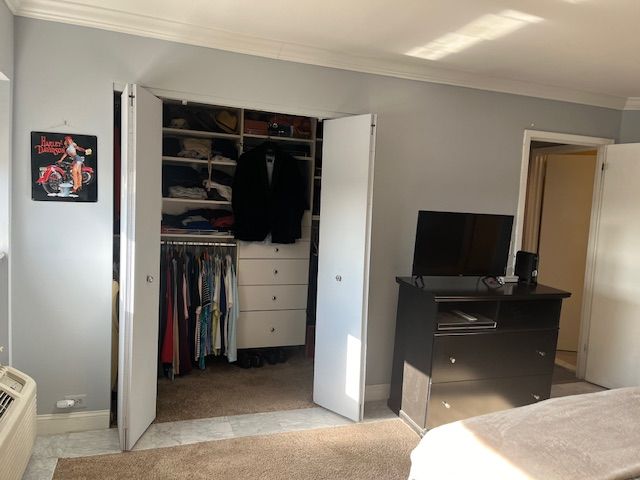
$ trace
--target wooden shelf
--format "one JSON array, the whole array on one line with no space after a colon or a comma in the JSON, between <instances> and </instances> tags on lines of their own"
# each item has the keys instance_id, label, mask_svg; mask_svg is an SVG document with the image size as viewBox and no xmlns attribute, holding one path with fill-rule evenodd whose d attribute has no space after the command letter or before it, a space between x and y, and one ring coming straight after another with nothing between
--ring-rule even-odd
<instances>
[{"instance_id":1,"label":"wooden shelf","mask_svg":"<svg viewBox=\"0 0 640 480\"><path fill-rule=\"evenodd\" d=\"M313 159L312 157L302 156L293 156L295 159L303 161L312 161Z\"/></svg>"},{"instance_id":2,"label":"wooden shelf","mask_svg":"<svg viewBox=\"0 0 640 480\"><path fill-rule=\"evenodd\" d=\"M248 134L244 133L243 137L275 141L281 141L297 143L304 143L306 144L313 143L313 139L307 139L291 137L275 136L264 135Z\"/></svg>"},{"instance_id":3,"label":"wooden shelf","mask_svg":"<svg viewBox=\"0 0 640 480\"><path fill-rule=\"evenodd\" d=\"M209 200L205 199L203 200L195 199L177 198L167 197L163 197L163 202L170 203L196 204L219 205L225 205L230 206L231 202L227 201Z\"/></svg>"},{"instance_id":4,"label":"wooden shelf","mask_svg":"<svg viewBox=\"0 0 640 480\"><path fill-rule=\"evenodd\" d=\"M241 135L237 134L232 134L217 132L213 132L194 130L175 128L163 127L163 134L168 134L172 135L192 137L211 138L227 139L240 140Z\"/></svg>"},{"instance_id":5,"label":"wooden shelf","mask_svg":"<svg viewBox=\"0 0 640 480\"><path fill-rule=\"evenodd\" d=\"M163 156L162 160L167 162L184 163L191 163L207 165L209 161L205 159L195 159L182 157L168 156ZM233 161L228 161L212 160L211 163L212 165L227 166L237 166L237 162Z\"/></svg>"}]
</instances>

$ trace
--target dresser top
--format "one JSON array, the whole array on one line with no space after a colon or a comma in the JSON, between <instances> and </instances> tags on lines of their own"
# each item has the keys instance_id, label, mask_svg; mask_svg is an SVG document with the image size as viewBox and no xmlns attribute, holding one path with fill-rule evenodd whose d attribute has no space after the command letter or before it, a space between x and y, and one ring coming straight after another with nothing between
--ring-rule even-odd
<instances>
[{"instance_id":1,"label":"dresser top","mask_svg":"<svg viewBox=\"0 0 640 480\"><path fill-rule=\"evenodd\" d=\"M543 285L529 285L514 283L508 283L498 288L492 289L488 287L481 282L474 279L453 277L445 279L440 277L436 278L424 277L424 286L412 277L396 277L396 282L402 286L412 287L434 297L434 301L465 301L498 300L508 301L512 300L559 299L570 297L571 293Z\"/></svg>"}]
</instances>

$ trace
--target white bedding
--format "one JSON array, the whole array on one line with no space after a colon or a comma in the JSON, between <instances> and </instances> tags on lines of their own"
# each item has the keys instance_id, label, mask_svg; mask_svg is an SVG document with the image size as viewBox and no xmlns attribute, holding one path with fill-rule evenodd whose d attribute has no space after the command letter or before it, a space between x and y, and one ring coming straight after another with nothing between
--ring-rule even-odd
<instances>
[{"instance_id":1,"label":"white bedding","mask_svg":"<svg viewBox=\"0 0 640 480\"><path fill-rule=\"evenodd\" d=\"M411 454L412 466L409 480L507 479L512 480L532 479L541 480L591 480L628 479L640 477L640 388L627 388L552 399L528 406L482 416L441 426L428 432Z\"/></svg>"}]
</instances>

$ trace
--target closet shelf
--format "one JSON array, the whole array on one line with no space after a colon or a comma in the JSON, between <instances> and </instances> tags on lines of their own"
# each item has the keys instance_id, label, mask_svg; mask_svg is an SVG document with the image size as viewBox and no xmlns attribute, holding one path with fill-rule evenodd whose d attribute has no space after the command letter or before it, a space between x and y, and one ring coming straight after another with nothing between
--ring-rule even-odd
<instances>
[{"instance_id":1,"label":"closet shelf","mask_svg":"<svg viewBox=\"0 0 640 480\"><path fill-rule=\"evenodd\" d=\"M169 134L182 136L195 137L210 138L231 139L240 140L241 135L237 134L231 134L219 132L214 132L194 130L183 129L177 128L163 127L163 134Z\"/></svg>"},{"instance_id":2,"label":"closet shelf","mask_svg":"<svg viewBox=\"0 0 640 480\"><path fill-rule=\"evenodd\" d=\"M312 161L312 157L304 156L293 156L295 159L303 161Z\"/></svg>"},{"instance_id":3,"label":"closet shelf","mask_svg":"<svg viewBox=\"0 0 640 480\"><path fill-rule=\"evenodd\" d=\"M167 197L163 197L163 202L170 203L198 204L221 205L226 205L230 206L231 202L227 201L209 200L205 199L203 200L195 199L179 198Z\"/></svg>"},{"instance_id":4,"label":"closet shelf","mask_svg":"<svg viewBox=\"0 0 640 480\"><path fill-rule=\"evenodd\" d=\"M205 159L197 159L181 157L169 156L163 156L161 160L168 162L198 164L203 164L205 165L209 163L209 161ZM237 166L237 162L231 161L212 160L211 165L230 166Z\"/></svg>"},{"instance_id":5,"label":"closet shelf","mask_svg":"<svg viewBox=\"0 0 640 480\"><path fill-rule=\"evenodd\" d=\"M277 136L262 135L254 134L246 134L242 135L246 138L251 138L267 140L276 141L280 141L309 144L315 142L311 139L307 139L291 137Z\"/></svg>"},{"instance_id":6,"label":"closet shelf","mask_svg":"<svg viewBox=\"0 0 640 480\"><path fill-rule=\"evenodd\" d=\"M234 236L230 234L194 234L184 233L186 234L178 233L161 233L161 239L167 239L165 240L174 239L190 239L213 240L233 240Z\"/></svg>"}]
</instances>

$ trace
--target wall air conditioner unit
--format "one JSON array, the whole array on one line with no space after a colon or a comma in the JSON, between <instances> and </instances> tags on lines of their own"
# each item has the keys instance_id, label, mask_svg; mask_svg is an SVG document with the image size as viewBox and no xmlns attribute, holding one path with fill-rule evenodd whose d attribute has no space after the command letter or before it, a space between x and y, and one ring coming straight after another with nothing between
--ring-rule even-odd
<instances>
[{"instance_id":1,"label":"wall air conditioner unit","mask_svg":"<svg viewBox=\"0 0 640 480\"><path fill-rule=\"evenodd\" d=\"M0 473L0 477L4 480L20 480L24 474L32 452L36 435L36 385L32 379L19 371L9 367L0 366Z\"/></svg>"}]
</instances>

